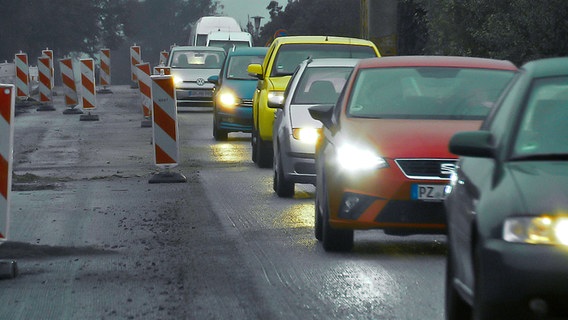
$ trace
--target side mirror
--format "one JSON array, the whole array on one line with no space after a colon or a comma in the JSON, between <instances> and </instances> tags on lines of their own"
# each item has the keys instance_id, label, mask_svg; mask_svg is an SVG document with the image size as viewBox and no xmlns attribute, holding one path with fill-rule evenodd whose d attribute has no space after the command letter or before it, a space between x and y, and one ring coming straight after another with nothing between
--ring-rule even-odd
<instances>
[{"instance_id":1,"label":"side mirror","mask_svg":"<svg viewBox=\"0 0 568 320\"><path fill-rule=\"evenodd\" d=\"M212 75L214 76L210 76L207 80L207 81L216 85L220 84L219 83L219 76L217 75Z\"/></svg>"},{"instance_id":2,"label":"side mirror","mask_svg":"<svg viewBox=\"0 0 568 320\"><path fill-rule=\"evenodd\" d=\"M249 75L258 78L259 80L263 80L263 73L262 66L259 64L249 64L248 68L247 66L247 71Z\"/></svg>"},{"instance_id":3,"label":"side mirror","mask_svg":"<svg viewBox=\"0 0 568 320\"><path fill-rule=\"evenodd\" d=\"M492 134L488 131L469 131L465 132L458 132L450 139L449 146L449 151L454 154L461 156L477 157L484 158L493 158L495 155L495 150L491 143L492 139Z\"/></svg>"},{"instance_id":4,"label":"side mirror","mask_svg":"<svg viewBox=\"0 0 568 320\"><path fill-rule=\"evenodd\" d=\"M321 122L326 128L331 129L334 125L334 123L332 119L333 116L334 104L327 104L323 105L319 105L311 107L308 109L310 114L312 118Z\"/></svg>"}]
</instances>

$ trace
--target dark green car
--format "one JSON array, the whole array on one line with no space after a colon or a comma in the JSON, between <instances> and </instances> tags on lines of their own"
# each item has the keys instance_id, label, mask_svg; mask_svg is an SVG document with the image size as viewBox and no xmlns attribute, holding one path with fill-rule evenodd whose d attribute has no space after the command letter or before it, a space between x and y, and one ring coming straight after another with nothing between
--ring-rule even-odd
<instances>
[{"instance_id":1,"label":"dark green car","mask_svg":"<svg viewBox=\"0 0 568 320\"><path fill-rule=\"evenodd\" d=\"M524 64L478 132L457 132L450 141L449 150L461 157L446 192L448 197L445 202L448 226L448 255L446 289L446 319L487 319L556 319L568 316L568 225L568 58L550 58Z\"/></svg>"}]
</instances>

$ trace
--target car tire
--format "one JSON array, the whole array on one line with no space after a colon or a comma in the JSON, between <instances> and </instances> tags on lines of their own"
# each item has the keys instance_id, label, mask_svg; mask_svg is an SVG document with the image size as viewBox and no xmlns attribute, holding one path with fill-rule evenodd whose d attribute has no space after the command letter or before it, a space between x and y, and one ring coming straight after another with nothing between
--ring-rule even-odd
<instances>
[{"instance_id":1,"label":"car tire","mask_svg":"<svg viewBox=\"0 0 568 320\"><path fill-rule=\"evenodd\" d=\"M286 198L294 197L293 196L295 192L295 184L286 179L282 166L282 162L279 154L274 154L274 162L273 166L274 170L273 181L273 188L276 193L279 197Z\"/></svg>"},{"instance_id":2,"label":"car tire","mask_svg":"<svg viewBox=\"0 0 568 320\"><path fill-rule=\"evenodd\" d=\"M314 234L315 238L319 241L323 241L323 224L322 213L320 209L319 199L316 191L315 202L315 210L314 214L315 218L314 225Z\"/></svg>"},{"instance_id":3,"label":"car tire","mask_svg":"<svg viewBox=\"0 0 568 320\"><path fill-rule=\"evenodd\" d=\"M253 126L253 128L251 134L251 148L252 152L251 153L251 159L256 165L257 161L256 145L257 137L257 132Z\"/></svg>"},{"instance_id":4,"label":"car tire","mask_svg":"<svg viewBox=\"0 0 568 320\"><path fill-rule=\"evenodd\" d=\"M472 319L472 309L470 305L466 302L465 302L457 291L453 284L454 272L454 263L453 258L452 249L449 244L450 242L448 238L448 250L446 268L445 293L445 320L453 320Z\"/></svg>"},{"instance_id":5,"label":"car tire","mask_svg":"<svg viewBox=\"0 0 568 320\"><path fill-rule=\"evenodd\" d=\"M263 168L270 168L273 163L273 149L272 142L268 143L264 142L257 132L255 149L256 151L255 156L256 154L256 163L258 167Z\"/></svg>"},{"instance_id":6,"label":"car tire","mask_svg":"<svg viewBox=\"0 0 568 320\"><path fill-rule=\"evenodd\" d=\"M325 251L332 252L345 252L349 251L353 248L354 242L354 231L347 229L336 229L331 226L329 222L329 204L327 192L324 188L325 199L323 199L322 218L323 218L322 225L322 244Z\"/></svg>"},{"instance_id":7,"label":"car tire","mask_svg":"<svg viewBox=\"0 0 568 320\"><path fill-rule=\"evenodd\" d=\"M213 136L216 141L226 141L228 138L228 132L227 130L219 129L218 121L215 119L214 118L213 129Z\"/></svg>"}]
</instances>

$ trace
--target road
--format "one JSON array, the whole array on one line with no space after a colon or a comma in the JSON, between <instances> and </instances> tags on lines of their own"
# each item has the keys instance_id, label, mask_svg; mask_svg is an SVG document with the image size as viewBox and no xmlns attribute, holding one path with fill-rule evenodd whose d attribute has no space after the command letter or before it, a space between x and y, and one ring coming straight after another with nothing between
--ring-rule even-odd
<instances>
[{"instance_id":1,"label":"road","mask_svg":"<svg viewBox=\"0 0 568 320\"><path fill-rule=\"evenodd\" d=\"M0 319L430 319L443 319L443 308L446 243L443 236L390 237L379 231L355 232L355 249L349 253L326 253L313 236L314 186L300 184L293 199L279 199L272 190L272 170L257 168L250 160L250 134L230 134L228 142L215 142L212 137L212 113L201 110L178 114L181 162L173 171L186 175L187 183L147 183L153 174L160 171L152 162L152 128L141 128L142 113L137 91L125 86L113 86L113 94L97 95L98 121L79 121L79 115L64 115L59 96L55 97L56 112L40 112L27 107L16 117L14 152L14 184L11 196L10 240L0 246L0 258L17 260L20 273L17 278L0 280Z\"/></svg>"}]
</instances>

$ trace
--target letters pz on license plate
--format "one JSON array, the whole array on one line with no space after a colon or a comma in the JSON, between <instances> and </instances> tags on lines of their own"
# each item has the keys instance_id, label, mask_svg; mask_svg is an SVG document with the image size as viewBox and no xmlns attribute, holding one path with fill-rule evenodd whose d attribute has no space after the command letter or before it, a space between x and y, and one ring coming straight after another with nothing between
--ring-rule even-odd
<instances>
[{"instance_id":1,"label":"letters pz on license plate","mask_svg":"<svg viewBox=\"0 0 568 320\"><path fill-rule=\"evenodd\" d=\"M429 185L423 184L413 184L411 190L411 199L416 200L421 200L440 201L444 200L445 196L444 191L446 185L441 185L433 184Z\"/></svg>"}]
</instances>

